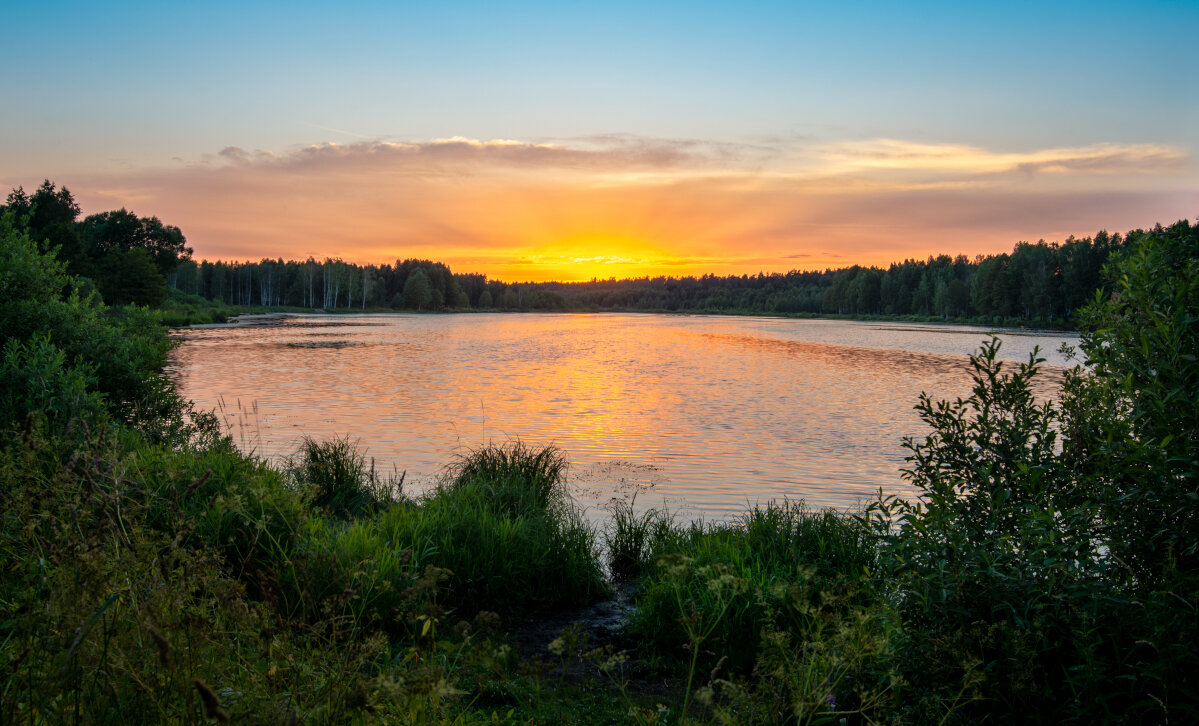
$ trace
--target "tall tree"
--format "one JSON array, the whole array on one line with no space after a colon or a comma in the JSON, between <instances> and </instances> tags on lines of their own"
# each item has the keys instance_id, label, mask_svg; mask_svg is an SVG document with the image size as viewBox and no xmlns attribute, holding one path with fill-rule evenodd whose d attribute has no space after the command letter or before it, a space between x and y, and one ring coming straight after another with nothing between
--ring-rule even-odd
<instances>
[{"instance_id":1,"label":"tall tree","mask_svg":"<svg viewBox=\"0 0 1199 726\"><path fill-rule=\"evenodd\" d=\"M433 299L433 290L428 276L423 269L418 268L410 274L404 286L403 296L406 307L420 310L429 305Z\"/></svg>"}]
</instances>

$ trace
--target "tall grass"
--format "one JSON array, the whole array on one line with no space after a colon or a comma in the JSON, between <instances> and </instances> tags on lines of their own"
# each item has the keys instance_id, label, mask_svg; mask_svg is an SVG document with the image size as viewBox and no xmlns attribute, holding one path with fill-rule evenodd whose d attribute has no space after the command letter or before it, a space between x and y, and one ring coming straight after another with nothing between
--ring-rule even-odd
<instances>
[{"instance_id":1,"label":"tall grass","mask_svg":"<svg viewBox=\"0 0 1199 726\"><path fill-rule=\"evenodd\" d=\"M563 605L584 603L607 593L593 532L564 490L565 462L555 448L534 450L517 443L504 446L489 446L471 453L450 469L448 481L414 505L391 507L373 523L386 541L407 543L427 561L451 572L445 604L466 611L489 610L511 616L531 614Z\"/></svg>"},{"instance_id":2,"label":"tall grass","mask_svg":"<svg viewBox=\"0 0 1199 726\"><path fill-rule=\"evenodd\" d=\"M449 468L449 489L479 488L481 492L496 497L496 505L500 510L514 514L527 511L545 511L565 501L564 480L567 463L558 449L551 446L535 450L518 441L505 445L489 445L470 452Z\"/></svg>"},{"instance_id":3,"label":"tall grass","mask_svg":"<svg viewBox=\"0 0 1199 726\"><path fill-rule=\"evenodd\" d=\"M400 482L391 478L381 479L372 467L368 468L365 457L347 437L323 441L304 436L297 452L286 465L286 471L296 486L310 496L313 505L336 517L351 518L371 513L380 509L398 495Z\"/></svg>"},{"instance_id":4,"label":"tall grass","mask_svg":"<svg viewBox=\"0 0 1199 726\"><path fill-rule=\"evenodd\" d=\"M710 703L714 684L725 683L725 706L736 701L744 719L747 708L765 718L772 709L790 711L800 723L831 713L838 698L841 712L875 709L887 690L878 686L887 640L886 623L868 573L878 558L876 539L861 519L831 511L811 512L799 501L756 507L730 524L674 524L653 512L636 517L628 510L617 510L609 541L623 545L613 556L625 571L641 567L640 590L629 630L657 654L675 659L687 673L682 707L689 706L693 688ZM756 673L750 685L732 683ZM702 689L696 675L709 674ZM796 659L797 650L809 654Z\"/></svg>"},{"instance_id":5,"label":"tall grass","mask_svg":"<svg viewBox=\"0 0 1199 726\"><path fill-rule=\"evenodd\" d=\"M674 524L669 514L660 510L650 509L640 514L635 511L635 496L632 501L615 500L609 508L611 519L603 533L608 569L613 579L618 582L633 580L640 576L650 562L656 545L667 539L672 533Z\"/></svg>"}]
</instances>

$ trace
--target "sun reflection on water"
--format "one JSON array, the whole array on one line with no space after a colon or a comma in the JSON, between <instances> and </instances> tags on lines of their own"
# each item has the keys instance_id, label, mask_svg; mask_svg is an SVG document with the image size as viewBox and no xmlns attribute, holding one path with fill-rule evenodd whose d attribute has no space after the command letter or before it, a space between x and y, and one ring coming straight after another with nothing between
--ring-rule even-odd
<instances>
[{"instance_id":1,"label":"sun reflection on water","mask_svg":"<svg viewBox=\"0 0 1199 726\"><path fill-rule=\"evenodd\" d=\"M644 315L468 314L464 315L308 316L285 318L271 325L186 330L172 357L171 369L183 394L210 410L223 400L256 405L253 421L231 420L235 442L252 440L259 455L281 458L294 450L300 436L352 436L383 471L405 471L414 490L433 485L453 456L485 443L518 439L530 445L556 444L572 464L571 483L579 499L596 511L612 498L636 498L638 507L666 505L685 516L726 517L767 499L804 499L813 506L849 507L883 490L901 493L902 437L924 434L913 408L922 390L947 399L968 393L967 356L988 333L982 329L827 321ZM1005 333L1004 359L1024 361L1035 344L1047 350L1053 372L1066 363L1053 353L1064 338Z\"/></svg>"}]
</instances>

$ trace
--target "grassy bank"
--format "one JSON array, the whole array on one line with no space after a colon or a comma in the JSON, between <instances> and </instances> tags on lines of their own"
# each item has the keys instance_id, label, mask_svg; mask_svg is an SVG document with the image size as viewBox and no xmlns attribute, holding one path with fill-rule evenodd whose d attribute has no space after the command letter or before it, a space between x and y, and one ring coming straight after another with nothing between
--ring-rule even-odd
<instances>
[{"instance_id":1,"label":"grassy bank","mask_svg":"<svg viewBox=\"0 0 1199 726\"><path fill-rule=\"evenodd\" d=\"M343 441L306 443L288 466L277 470L242 454L209 428L192 428L183 447L165 447L129 433L103 440L85 429L72 439L46 435L34 427L3 450L5 526L0 545L10 566L4 576L4 722L288 721L335 722L370 720L530 723L559 720L577 698L593 699L586 722L668 721L685 711L704 721L755 705L753 663L781 656L780 637L825 638L826 623L877 601L860 593L867 553L852 520L809 514L796 505L749 514L748 527L662 526L640 559L644 569L637 618L629 627L646 644L621 650L565 633L544 643L540 653L517 655L507 634L544 614L608 596L596 533L585 524L562 488L563 462L554 450L515 446L479 450L451 467L442 486L418 499L408 499L364 468L362 456ZM812 539L838 540L827 557L803 546ZM814 683L803 696L816 705L824 702L826 686ZM582 675L562 680L565 661L584 663ZM830 553L847 545L855 551L848 558ZM861 602L835 606L832 594ZM669 683L648 693L648 683Z\"/></svg>"},{"instance_id":2,"label":"grassy bank","mask_svg":"<svg viewBox=\"0 0 1199 726\"><path fill-rule=\"evenodd\" d=\"M272 466L235 448L213 415L194 411L161 374L169 344L156 315L142 308L107 308L64 272L62 264L0 216L0 609L0 723L775 723L1186 722L1199 720L1199 383L1199 235L1187 223L1143 237L1111 273L1121 294L1080 311L1089 369L1068 374L1058 403L1040 404L1031 394L1040 362L1000 363L995 340L972 358L975 388L958 402L919 401L928 436L908 441L907 477L922 494L914 501L883 497L860 513L813 512L796 502L770 503L726 524L676 522L664 513L616 506L602 531L587 525L563 485L566 463L554 449L513 445L481 449L448 466L440 486L421 498L404 496L402 482L378 477L348 440L304 441L287 465ZM597 635L583 611L618 588L631 606L619 632Z\"/></svg>"}]
</instances>

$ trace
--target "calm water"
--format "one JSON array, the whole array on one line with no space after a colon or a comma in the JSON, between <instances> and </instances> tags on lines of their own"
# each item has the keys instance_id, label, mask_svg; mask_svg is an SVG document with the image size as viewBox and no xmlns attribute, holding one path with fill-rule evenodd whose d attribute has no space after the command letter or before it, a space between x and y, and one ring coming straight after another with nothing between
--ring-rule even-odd
<instances>
[{"instance_id":1,"label":"calm water","mask_svg":"<svg viewBox=\"0 0 1199 726\"><path fill-rule=\"evenodd\" d=\"M743 511L747 504L786 497L818 506L848 507L877 493L910 491L900 476L903 437L927 433L913 409L922 390L944 399L969 393L968 356L989 333L987 329L887 323L648 315L468 314L464 315L296 316L261 324L184 330L170 366L183 394L203 408L217 409L242 447L272 458L290 454L303 434L319 438L350 435L384 471L405 471L409 491L430 486L457 454L487 442L522 441L531 445L556 444L568 457L575 496L595 513L612 497L637 497L637 507L666 505L682 515L716 520ZM1062 342L1077 343L1072 336L1002 332L1004 359L1022 362L1039 345L1053 375L1067 363L1056 351Z\"/></svg>"}]
</instances>

